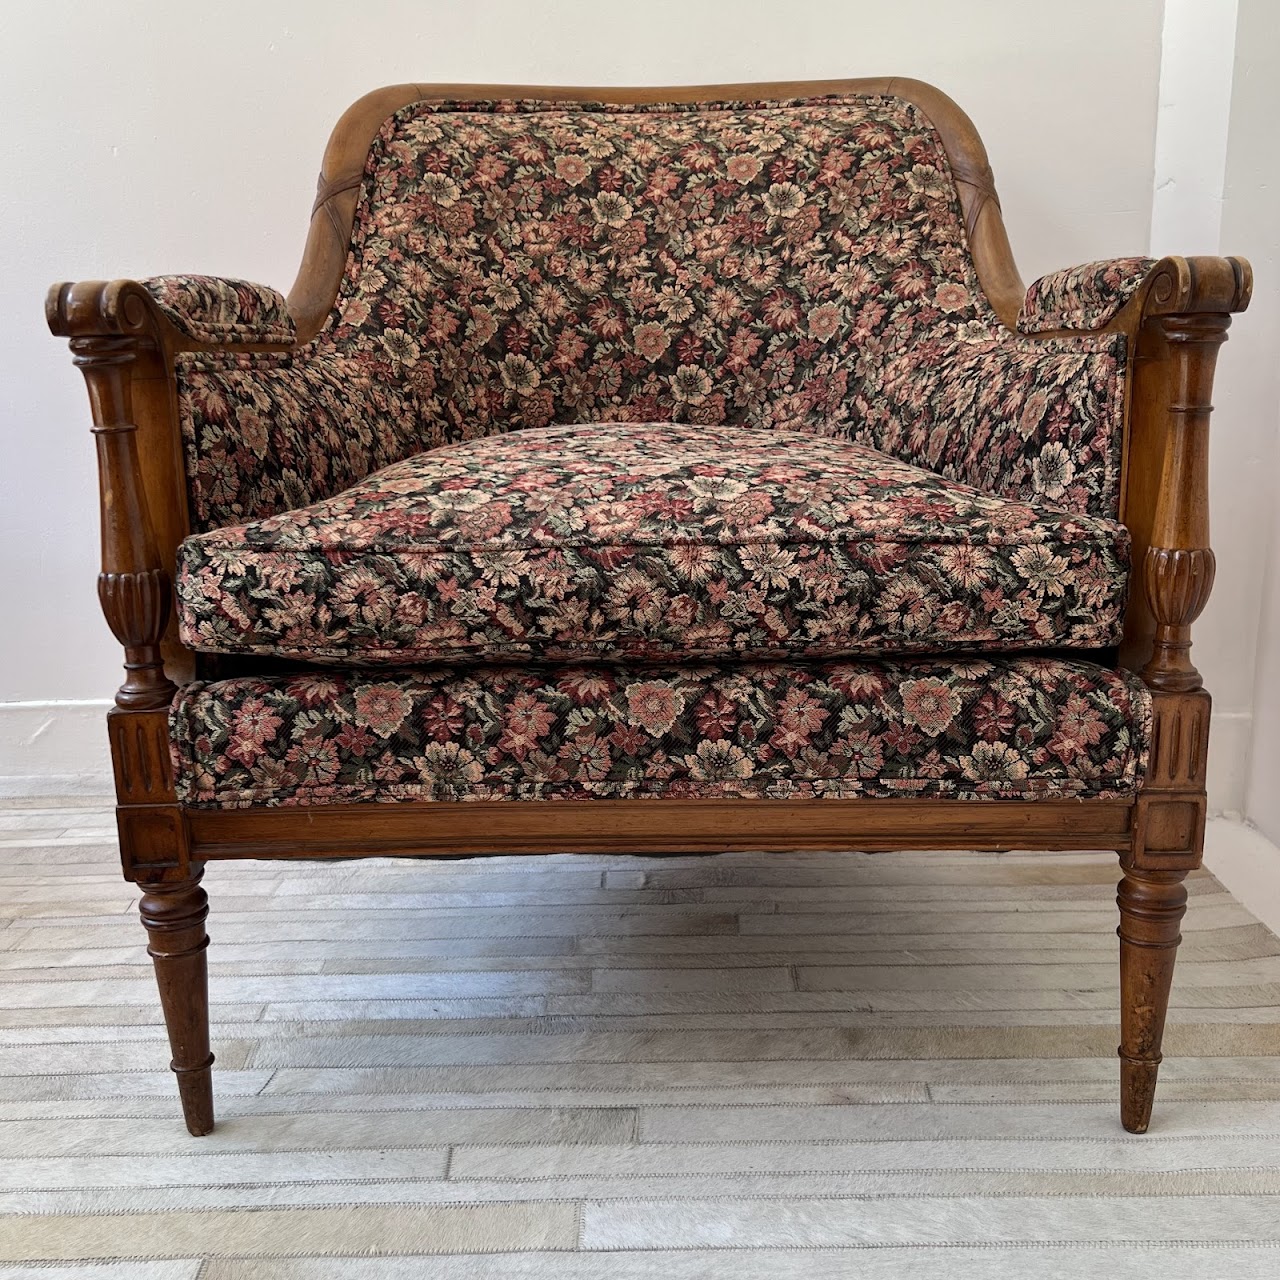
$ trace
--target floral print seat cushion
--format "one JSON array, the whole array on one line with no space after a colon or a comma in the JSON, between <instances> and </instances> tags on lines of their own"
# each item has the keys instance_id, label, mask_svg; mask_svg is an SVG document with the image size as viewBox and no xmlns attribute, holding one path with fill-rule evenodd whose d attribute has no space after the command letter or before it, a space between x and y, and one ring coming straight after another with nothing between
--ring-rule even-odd
<instances>
[{"instance_id":1,"label":"floral print seat cushion","mask_svg":"<svg viewBox=\"0 0 1280 1280\"><path fill-rule=\"evenodd\" d=\"M171 710L171 739L179 803L196 807L307 805L367 801L565 800L668 797L1046 799L1132 797L1145 774L1151 733L1151 696L1137 677L1085 662L1028 656L979 659L655 666L449 667L243 677L182 688Z\"/></svg>"},{"instance_id":2,"label":"floral print seat cushion","mask_svg":"<svg viewBox=\"0 0 1280 1280\"><path fill-rule=\"evenodd\" d=\"M191 537L181 547L177 587L182 639L196 650L365 665L506 660L668 660L813 658L852 654L1103 647L1120 639L1129 545L1125 527L1109 520L992 496L847 441L800 432L661 423L580 425L523 431L442 447L386 468L334 498L292 512Z\"/></svg>"},{"instance_id":3,"label":"floral print seat cushion","mask_svg":"<svg viewBox=\"0 0 1280 1280\"><path fill-rule=\"evenodd\" d=\"M773 101L626 105L525 101L419 101L388 118L368 152L345 275L328 322L314 340L287 353L184 352L176 364L194 530L261 518L338 492L338 477L369 460L380 466L450 441L566 422L676 422L803 431L843 437L996 494L1113 518L1117 513L1127 359L1125 335L1099 332L1046 338L1010 332L986 300L971 258L954 176L938 133L920 108L888 93ZM385 410L342 414L314 389L335 362L384 390ZM334 466L333 421L358 445Z\"/></svg>"}]
</instances>

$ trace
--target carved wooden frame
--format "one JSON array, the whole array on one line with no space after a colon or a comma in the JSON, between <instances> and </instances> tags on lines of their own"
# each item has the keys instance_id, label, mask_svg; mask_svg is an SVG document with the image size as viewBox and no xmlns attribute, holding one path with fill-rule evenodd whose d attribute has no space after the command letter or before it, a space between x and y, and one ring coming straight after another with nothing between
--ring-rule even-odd
<instances>
[{"instance_id":1,"label":"carved wooden frame","mask_svg":"<svg viewBox=\"0 0 1280 1280\"><path fill-rule=\"evenodd\" d=\"M139 884L187 1125L193 1134L208 1133L213 1123L205 966L207 898L199 883L206 861L228 858L571 851L678 852L761 848L1107 848L1121 859L1121 1117L1126 1129L1142 1133L1149 1122L1187 873L1200 864L1205 820L1205 775L1210 699L1190 658L1190 632L1209 596L1215 570L1208 529L1207 432L1215 358L1233 314L1248 306L1252 273L1241 258L1165 258L1133 297L1102 332L1124 334L1132 363L1124 438L1121 516L1134 537L1134 566L1121 663L1140 672L1152 693L1155 721L1149 772L1134 801L744 800L521 802L186 810L176 801L168 745L168 709L178 684L194 678L195 656L180 645L170 614L176 548L190 529L173 364L177 351L218 349L178 332L136 281L54 285L46 309L50 329L67 338L88 386L99 465L102 524L101 604L124 654L126 675L108 719L124 875ZM618 103L778 98L851 93L893 93L917 105L938 129L957 182L977 274L999 318L1012 328L1025 293L1012 256L986 152L971 122L947 96L918 80L871 79L640 89L400 84L365 96L344 114L326 149L302 265L288 299L301 346L319 331L339 291L367 148L388 114L425 99L530 98ZM290 350L268 343L236 349Z\"/></svg>"}]
</instances>

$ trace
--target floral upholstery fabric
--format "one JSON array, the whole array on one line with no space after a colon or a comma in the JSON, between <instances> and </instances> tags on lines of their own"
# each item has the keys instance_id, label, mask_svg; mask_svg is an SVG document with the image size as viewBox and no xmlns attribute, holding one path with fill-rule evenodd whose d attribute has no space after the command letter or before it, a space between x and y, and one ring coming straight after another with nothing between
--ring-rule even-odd
<instances>
[{"instance_id":1,"label":"floral upholstery fabric","mask_svg":"<svg viewBox=\"0 0 1280 1280\"><path fill-rule=\"evenodd\" d=\"M296 358L295 372L313 361L356 358L383 387L400 389L419 417L416 441L395 437L380 450L386 461L446 441L578 421L673 422L798 430L844 437L1009 498L1043 500L1084 514L1116 515L1126 346L1117 335L1038 341L1006 331L983 296L969 254L955 186L939 137L917 108L891 95L866 95L780 102L567 107L545 102L416 103L388 119L369 152L345 278L328 325ZM280 512L281 486L261 483L262 460L233 442L238 414L256 411L253 378L222 383L197 359L178 367L189 468L195 474L212 452L227 460L217 495L193 495L193 527L202 530ZM335 493L322 447L299 426L289 432L299 485L314 500ZM274 380L267 394L293 423L305 423L310 408L286 400L307 393L306 376Z\"/></svg>"},{"instance_id":2,"label":"floral upholstery fabric","mask_svg":"<svg viewBox=\"0 0 1280 1280\"><path fill-rule=\"evenodd\" d=\"M1100 329L1110 322L1142 285L1157 260L1145 256L1094 262L1048 274L1035 281L1028 289L1017 319L1017 328L1020 333L1029 334L1061 329L1089 330Z\"/></svg>"},{"instance_id":3,"label":"floral upholstery fabric","mask_svg":"<svg viewBox=\"0 0 1280 1280\"><path fill-rule=\"evenodd\" d=\"M199 341L220 344L261 343L295 343L296 331L284 297L269 287L242 280L198 275L174 275L149 278L140 282L167 318L183 333Z\"/></svg>"},{"instance_id":4,"label":"floral upholstery fabric","mask_svg":"<svg viewBox=\"0 0 1280 1280\"><path fill-rule=\"evenodd\" d=\"M171 736L179 802L192 806L307 805L362 801L577 800L594 798L715 797L833 798L922 796L958 799L1132 797L1145 773L1150 735L1150 695L1137 677L1090 664L1040 657L985 660L653 667L572 666L542 670L502 666L246 677L184 687L171 711Z\"/></svg>"},{"instance_id":5,"label":"floral upholstery fabric","mask_svg":"<svg viewBox=\"0 0 1280 1280\"><path fill-rule=\"evenodd\" d=\"M388 464L418 451L423 425L410 389L384 378L372 361L328 351L312 351L304 357L285 352L185 353L178 357L180 411L185 424L199 423L199 449L188 449L187 478L193 527L205 528L302 506L342 490ZM426 446L440 441L427 437Z\"/></svg>"},{"instance_id":6,"label":"floral upholstery fabric","mask_svg":"<svg viewBox=\"0 0 1280 1280\"><path fill-rule=\"evenodd\" d=\"M1041 343L1033 350L999 338L957 343L921 343L886 362L872 392L861 391L851 409L864 425L852 438L870 441L878 449L988 492L1021 501L1048 504L1077 512L1114 516L1117 509L1097 495L1119 493L1119 444L1123 414L1123 381L1117 374L1125 342L1110 336L1066 343Z\"/></svg>"},{"instance_id":7,"label":"floral upholstery fabric","mask_svg":"<svg viewBox=\"0 0 1280 1280\"><path fill-rule=\"evenodd\" d=\"M333 499L263 521L200 534L183 543L177 586L182 638L195 649L367 664L527 658L566 659L773 658L857 653L1105 646L1119 640L1128 562L1128 531L1114 522L990 496L846 441L776 430L668 424L632 426L601 424L517 432L437 449L385 469Z\"/></svg>"}]
</instances>

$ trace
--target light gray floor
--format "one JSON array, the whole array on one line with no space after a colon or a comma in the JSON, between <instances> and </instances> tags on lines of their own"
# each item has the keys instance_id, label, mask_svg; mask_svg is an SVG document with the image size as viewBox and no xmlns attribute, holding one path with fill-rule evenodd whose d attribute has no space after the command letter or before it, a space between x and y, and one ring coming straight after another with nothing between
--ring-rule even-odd
<instances>
[{"instance_id":1,"label":"light gray floor","mask_svg":"<svg viewBox=\"0 0 1280 1280\"><path fill-rule=\"evenodd\" d=\"M105 807L0 808L0 1280L361 1280L839 1278L1249 1280L1280 1273L1280 943L1205 873L1194 878L1155 1124L1147 1137L1125 1136L1116 1120L1114 858L1108 855L738 855L707 859L509 858L455 862L234 863L209 869L212 994L220 1127L209 1139L189 1139L180 1122L133 889L120 880Z\"/></svg>"}]
</instances>

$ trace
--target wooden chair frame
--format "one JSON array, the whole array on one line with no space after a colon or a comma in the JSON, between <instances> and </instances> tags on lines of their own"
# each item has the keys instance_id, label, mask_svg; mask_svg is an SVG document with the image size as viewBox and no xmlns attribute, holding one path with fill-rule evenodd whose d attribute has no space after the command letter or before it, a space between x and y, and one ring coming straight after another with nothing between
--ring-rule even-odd
<instances>
[{"instance_id":1,"label":"wooden chair frame","mask_svg":"<svg viewBox=\"0 0 1280 1280\"><path fill-rule=\"evenodd\" d=\"M1125 1129L1143 1133L1149 1123L1187 876L1201 862L1210 699L1190 658L1190 629L1208 599L1214 575L1207 505L1207 433L1215 359L1233 313L1245 309L1251 290L1251 269L1241 259L1166 257L1104 331L1126 335L1131 362L1124 440L1121 517L1133 535L1134 561L1126 633L1117 661L1140 672L1155 702L1149 774L1135 800L1028 801L858 800L637 800L376 804L213 810L186 809L177 802L170 765L168 711L177 685L194 678L197 657L179 643L170 612L176 548L190 530L173 359L179 351L217 349L179 333L136 281L54 285L46 309L51 331L66 338L88 385L100 473L102 562L98 593L108 623L124 650L126 676L108 718L124 875L138 883L188 1129L199 1136L214 1126L207 998L204 865L220 859L575 851L649 853L753 849L1111 849L1120 856L1121 1116ZM958 184L976 272L1001 321L1012 328L1024 297L982 142L968 118L942 92L913 79L869 79L645 89L400 85L368 94L345 113L327 144L301 270L287 300L303 345L319 331L339 292L367 149L384 119L418 99L530 98L624 103L764 98L890 92L918 105L940 133Z\"/></svg>"}]
</instances>

